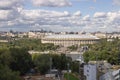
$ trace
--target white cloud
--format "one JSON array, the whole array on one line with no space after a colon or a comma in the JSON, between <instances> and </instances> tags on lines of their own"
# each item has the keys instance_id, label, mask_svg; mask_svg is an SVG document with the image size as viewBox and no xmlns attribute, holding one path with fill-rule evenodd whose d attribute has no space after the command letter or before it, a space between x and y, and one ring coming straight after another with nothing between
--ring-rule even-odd
<instances>
[{"instance_id":1,"label":"white cloud","mask_svg":"<svg viewBox=\"0 0 120 80\"><path fill-rule=\"evenodd\" d=\"M9 22L9 23L14 20L18 18L20 15L19 14L21 13L19 13L22 9L23 1L25 0L0 0L0 22L1 20L0 24L1 22L4 23L3 20L4 22L5 20L5 25L8 25L6 23Z\"/></svg>"},{"instance_id":2,"label":"white cloud","mask_svg":"<svg viewBox=\"0 0 120 80\"><path fill-rule=\"evenodd\" d=\"M116 12L109 12L108 11L107 16L110 22L115 20L115 19L120 17L120 13Z\"/></svg>"},{"instance_id":3,"label":"white cloud","mask_svg":"<svg viewBox=\"0 0 120 80\"><path fill-rule=\"evenodd\" d=\"M90 15L87 15L83 17L83 20L89 20L90 19Z\"/></svg>"},{"instance_id":4,"label":"white cloud","mask_svg":"<svg viewBox=\"0 0 120 80\"><path fill-rule=\"evenodd\" d=\"M90 17L90 15L87 15L82 18L78 17L74 17L74 13L72 14L71 14L68 12L67 11L63 12L50 11L44 10L24 10L21 12L21 16L15 20L6 22L1 22L2 26L12 26L16 25L19 26L23 26L30 29L39 29L41 28L49 30L57 31L63 31L63 27L65 29L64 31L74 31L78 30L77 31L81 30L88 31L97 31L95 30L103 31L104 28L104 32L105 31L115 30L115 27L118 27L120 24L120 12L112 12L104 13L107 15L105 15L106 17L99 18L102 16L96 17ZM6 17L5 15L4 18ZM37 23L37 27L36 25Z\"/></svg>"},{"instance_id":5,"label":"white cloud","mask_svg":"<svg viewBox=\"0 0 120 80\"><path fill-rule=\"evenodd\" d=\"M18 15L17 12L16 12L12 10L0 10L0 19L1 21L5 21L6 19L6 21L15 19Z\"/></svg>"},{"instance_id":6,"label":"white cloud","mask_svg":"<svg viewBox=\"0 0 120 80\"><path fill-rule=\"evenodd\" d=\"M42 10L38 10L34 12L33 10L33 12L31 11L26 14L30 14L31 15L30 16L27 16L21 15L27 18L28 19L24 20L23 19L24 23L21 22L21 24L25 25L26 24L30 25L29 24L35 25L33 24L39 24L40 28L49 29L54 31L58 30L56 31L60 30L60 32L63 28L67 31L77 31L75 30L76 28L78 32L80 30L84 30L86 31L88 27L88 31L94 31L98 30L103 31L103 27L105 32L106 29L106 31L115 30L115 26L119 26L120 24L120 15L119 17L120 13L118 12L110 12L105 14L107 15L104 15L108 17L102 17L103 18L97 17L94 18L94 17L89 18L91 17L88 15L82 18L78 17L74 17L74 14L72 14L68 16L67 17L66 13L69 14L67 13L71 14L68 12L62 12L50 11ZM32 16L32 18L31 20L31 16ZM33 13L32 15L31 14L32 13ZM39 16L38 14L39 12ZM37 30L37 27L36 28ZM61 29L58 29L59 28Z\"/></svg>"},{"instance_id":7,"label":"white cloud","mask_svg":"<svg viewBox=\"0 0 120 80\"><path fill-rule=\"evenodd\" d=\"M41 19L45 20L49 19L60 18L69 16L69 13L65 11L65 12L49 11L45 10L23 10L21 13L23 19L30 20L41 20Z\"/></svg>"},{"instance_id":8,"label":"white cloud","mask_svg":"<svg viewBox=\"0 0 120 80\"><path fill-rule=\"evenodd\" d=\"M23 30L38 29L42 28L44 29L56 31L63 31L64 28L64 31L78 31L82 30L87 31L97 31L95 30L104 31L113 31L117 29L120 29L120 11L112 12L96 12L93 16L87 15L82 17L80 11L77 11L73 13L67 12L69 11L60 12L56 11L52 11L37 9L33 10L35 9L27 10L22 8L23 6L23 1L25 0L0 0L0 29L4 28L8 29L12 28L21 30L23 27ZM69 6L71 5L70 0L32 0L33 4L37 6L44 6L51 7L49 6L56 7L60 7ZM114 4L115 4L119 5L120 1L118 0L114 0ZM95 1L97 0L93 0Z\"/></svg>"},{"instance_id":9,"label":"white cloud","mask_svg":"<svg viewBox=\"0 0 120 80\"><path fill-rule=\"evenodd\" d=\"M21 7L22 6L22 2L25 0L0 0L0 9L6 9L4 10L9 9L13 9L14 7L14 9L18 7Z\"/></svg>"},{"instance_id":10,"label":"white cloud","mask_svg":"<svg viewBox=\"0 0 120 80\"><path fill-rule=\"evenodd\" d=\"M113 0L113 4L116 5L120 5L120 0Z\"/></svg>"},{"instance_id":11,"label":"white cloud","mask_svg":"<svg viewBox=\"0 0 120 80\"><path fill-rule=\"evenodd\" d=\"M106 13L102 12L96 12L94 15L95 18L102 18L106 17Z\"/></svg>"},{"instance_id":12,"label":"white cloud","mask_svg":"<svg viewBox=\"0 0 120 80\"><path fill-rule=\"evenodd\" d=\"M9 28L13 27L16 29L18 28L20 30L19 28L23 28L24 30L37 29L43 28L44 29L56 31L63 31L64 28L64 31L78 31L82 30L87 31L97 31L95 30L103 31L104 28L104 31L111 31L119 28L120 24L120 11L112 12L106 12L108 13L102 12L96 12L93 16L87 15L82 17L81 14L81 12L79 11L72 13L71 13L67 11L62 12L54 11L43 10L39 9L33 10L29 10L18 8L20 9L12 9L0 10L0 27L4 27ZM17 27L14 27L15 25Z\"/></svg>"},{"instance_id":13,"label":"white cloud","mask_svg":"<svg viewBox=\"0 0 120 80\"><path fill-rule=\"evenodd\" d=\"M73 4L68 0L32 0L33 4L33 5L38 6L43 6L56 7L60 7L67 6L71 6Z\"/></svg>"},{"instance_id":14,"label":"white cloud","mask_svg":"<svg viewBox=\"0 0 120 80\"><path fill-rule=\"evenodd\" d=\"M76 12L72 15L77 16L81 16L81 12L79 11Z\"/></svg>"},{"instance_id":15,"label":"white cloud","mask_svg":"<svg viewBox=\"0 0 120 80\"><path fill-rule=\"evenodd\" d=\"M70 13L68 11L64 11L64 13L66 16L70 16Z\"/></svg>"}]
</instances>

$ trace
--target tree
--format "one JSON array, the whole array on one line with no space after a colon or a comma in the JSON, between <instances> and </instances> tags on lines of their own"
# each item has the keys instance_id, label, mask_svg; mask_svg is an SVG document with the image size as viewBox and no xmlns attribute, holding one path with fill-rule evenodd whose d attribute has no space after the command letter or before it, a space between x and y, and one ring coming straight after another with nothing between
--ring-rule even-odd
<instances>
[{"instance_id":1,"label":"tree","mask_svg":"<svg viewBox=\"0 0 120 80\"><path fill-rule=\"evenodd\" d=\"M20 76L19 78L19 73L17 72L12 71L8 66L5 66L0 64L0 80L21 80Z\"/></svg>"},{"instance_id":2,"label":"tree","mask_svg":"<svg viewBox=\"0 0 120 80\"><path fill-rule=\"evenodd\" d=\"M71 67L72 72L76 72L79 73L79 62L77 61L73 61Z\"/></svg>"},{"instance_id":3,"label":"tree","mask_svg":"<svg viewBox=\"0 0 120 80\"><path fill-rule=\"evenodd\" d=\"M55 54L51 55L52 58L53 68L60 69L58 70L63 70L67 69L67 63L71 63L72 61L70 57L66 57L66 55L64 54L59 55Z\"/></svg>"},{"instance_id":4,"label":"tree","mask_svg":"<svg viewBox=\"0 0 120 80\"><path fill-rule=\"evenodd\" d=\"M0 64L4 65L8 65L9 66L12 61L12 57L10 53L9 49L0 49Z\"/></svg>"},{"instance_id":5,"label":"tree","mask_svg":"<svg viewBox=\"0 0 120 80\"><path fill-rule=\"evenodd\" d=\"M45 74L50 68L49 69L50 63L50 56L47 54L42 54L40 55L41 54L34 56L33 61L38 70L41 74Z\"/></svg>"},{"instance_id":6,"label":"tree","mask_svg":"<svg viewBox=\"0 0 120 80\"><path fill-rule=\"evenodd\" d=\"M99 42L101 43L94 44L88 47L91 48L86 52L84 54L84 58L86 62L87 62L91 60L96 60L97 57L97 60L105 60L112 64L118 64L119 63L118 58L119 50L120 40L118 39L113 39L113 41L111 42L107 41L104 39Z\"/></svg>"},{"instance_id":7,"label":"tree","mask_svg":"<svg viewBox=\"0 0 120 80\"><path fill-rule=\"evenodd\" d=\"M71 58L67 57L66 56L65 54L61 54L60 67L61 70L66 70L67 68L67 64L70 63L71 63Z\"/></svg>"},{"instance_id":8,"label":"tree","mask_svg":"<svg viewBox=\"0 0 120 80\"><path fill-rule=\"evenodd\" d=\"M45 74L46 72L50 70L50 65L51 61L50 63L50 58L52 58L52 68L58 69L61 70L66 70L67 68L67 63L70 63L70 65L72 61L71 58L65 56L65 54L58 55L56 54L34 54L33 57L33 61L35 65L38 69L41 74Z\"/></svg>"},{"instance_id":9,"label":"tree","mask_svg":"<svg viewBox=\"0 0 120 80\"><path fill-rule=\"evenodd\" d=\"M69 46L68 49L72 51L76 51L78 48L78 46L76 45L71 45L73 46Z\"/></svg>"},{"instance_id":10,"label":"tree","mask_svg":"<svg viewBox=\"0 0 120 80\"><path fill-rule=\"evenodd\" d=\"M32 61L32 57L31 56L26 49L20 48L22 49L18 48L11 48L10 50L12 58L13 58L13 60L10 65L10 68L15 71L19 71L21 75L25 74L26 73L31 69L33 65Z\"/></svg>"},{"instance_id":11,"label":"tree","mask_svg":"<svg viewBox=\"0 0 120 80\"><path fill-rule=\"evenodd\" d=\"M60 67L61 65L61 56L56 54L52 54L54 55L51 55L52 59L52 64L53 68L58 69L62 68Z\"/></svg>"}]
</instances>

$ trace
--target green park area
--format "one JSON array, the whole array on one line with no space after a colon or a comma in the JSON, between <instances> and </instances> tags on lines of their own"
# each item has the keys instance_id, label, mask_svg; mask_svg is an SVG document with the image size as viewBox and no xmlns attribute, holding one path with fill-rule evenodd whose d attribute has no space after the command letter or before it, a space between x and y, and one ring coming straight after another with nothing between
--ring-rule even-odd
<instances>
[{"instance_id":1,"label":"green park area","mask_svg":"<svg viewBox=\"0 0 120 80\"><path fill-rule=\"evenodd\" d=\"M65 75L64 73L64 78L67 80L79 80L78 77L71 73L66 73Z\"/></svg>"}]
</instances>

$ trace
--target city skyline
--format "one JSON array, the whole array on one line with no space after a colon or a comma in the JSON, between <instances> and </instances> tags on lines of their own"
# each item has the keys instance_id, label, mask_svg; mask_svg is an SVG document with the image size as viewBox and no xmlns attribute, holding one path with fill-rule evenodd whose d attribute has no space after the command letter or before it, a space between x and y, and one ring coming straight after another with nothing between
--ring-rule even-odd
<instances>
[{"instance_id":1,"label":"city skyline","mask_svg":"<svg viewBox=\"0 0 120 80\"><path fill-rule=\"evenodd\" d=\"M100 31L107 32L120 31L120 0L1 0L0 3L0 31L7 31L11 30L18 31L22 31L37 30L41 29L54 31L58 32L63 31L86 31L91 32Z\"/></svg>"}]
</instances>

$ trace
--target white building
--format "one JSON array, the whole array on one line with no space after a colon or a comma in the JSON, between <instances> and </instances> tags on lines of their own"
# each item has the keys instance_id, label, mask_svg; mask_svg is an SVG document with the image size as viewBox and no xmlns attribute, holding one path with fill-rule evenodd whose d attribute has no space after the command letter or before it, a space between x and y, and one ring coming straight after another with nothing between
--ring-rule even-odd
<instances>
[{"instance_id":1,"label":"white building","mask_svg":"<svg viewBox=\"0 0 120 80\"><path fill-rule=\"evenodd\" d=\"M31 38L39 38L40 39L44 37L45 35L45 33L37 32L28 32L28 37Z\"/></svg>"},{"instance_id":2,"label":"white building","mask_svg":"<svg viewBox=\"0 0 120 80\"><path fill-rule=\"evenodd\" d=\"M95 37L96 36L100 38L106 38L106 33L100 33L102 32L98 33L95 33Z\"/></svg>"},{"instance_id":3,"label":"white building","mask_svg":"<svg viewBox=\"0 0 120 80\"><path fill-rule=\"evenodd\" d=\"M7 40L0 40L0 42L8 43L7 42L9 41Z\"/></svg>"},{"instance_id":4,"label":"white building","mask_svg":"<svg viewBox=\"0 0 120 80\"><path fill-rule=\"evenodd\" d=\"M84 65L84 75L86 76L86 80L96 80L96 73L97 73L96 69L96 65L94 64L86 64L88 65Z\"/></svg>"},{"instance_id":5,"label":"white building","mask_svg":"<svg viewBox=\"0 0 120 80\"><path fill-rule=\"evenodd\" d=\"M42 43L53 43L54 45L58 45L66 47L74 45L88 44L92 44L97 43L100 39L95 36L91 35L80 35L72 34L68 34L66 35L52 35L46 36L43 38L41 40Z\"/></svg>"},{"instance_id":6,"label":"white building","mask_svg":"<svg viewBox=\"0 0 120 80\"><path fill-rule=\"evenodd\" d=\"M66 53L66 57L67 56L72 58L72 61L78 61L82 63L84 63L83 55L82 51L81 53L79 52L68 52L70 53Z\"/></svg>"}]
</instances>

